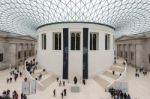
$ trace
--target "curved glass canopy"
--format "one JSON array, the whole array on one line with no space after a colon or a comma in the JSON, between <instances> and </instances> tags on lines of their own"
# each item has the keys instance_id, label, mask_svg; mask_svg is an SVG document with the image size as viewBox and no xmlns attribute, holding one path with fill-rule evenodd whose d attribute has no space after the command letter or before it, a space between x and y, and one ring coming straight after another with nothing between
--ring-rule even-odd
<instances>
[{"instance_id":1,"label":"curved glass canopy","mask_svg":"<svg viewBox=\"0 0 150 99\"><path fill-rule=\"evenodd\" d=\"M10 32L22 34L28 34L35 35L37 27L38 27L44 24L58 22L93 22L105 24L109 25L115 28L116 35L117 34L124 34L139 33L143 32L150 31L150 0L0 0L0 30Z\"/></svg>"}]
</instances>

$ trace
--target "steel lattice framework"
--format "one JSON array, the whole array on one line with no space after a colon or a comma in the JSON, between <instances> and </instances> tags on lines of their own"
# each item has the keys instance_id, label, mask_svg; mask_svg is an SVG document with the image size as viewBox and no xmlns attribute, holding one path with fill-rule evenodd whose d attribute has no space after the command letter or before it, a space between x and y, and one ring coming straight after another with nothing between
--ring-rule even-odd
<instances>
[{"instance_id":1,"label":"steel lattice framework","mask_svg":"<svg viewBox=\"0 0 150 99\"><path fill-rule=\"evenodd\" d=\"M149 31L150 31L150 0L0 0L0 30L10 32L24 34L28 34L35 35L37 27L38 27L44 24L58 22L93 22L105 24L109 25L115 28L116 34L120 34L139 33Z\"/></svg>"}]
</instances>

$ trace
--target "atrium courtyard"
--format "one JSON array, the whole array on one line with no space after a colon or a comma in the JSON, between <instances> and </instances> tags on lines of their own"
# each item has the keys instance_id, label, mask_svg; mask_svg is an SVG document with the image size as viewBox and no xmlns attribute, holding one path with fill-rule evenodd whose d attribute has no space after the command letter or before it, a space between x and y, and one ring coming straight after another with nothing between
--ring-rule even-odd
<instances>
[{"instance_id":1,"label":"atrium courtyard","mask_svg":"<svg viewBox=\"0 0 150 99\"><path fill-rule=\"evenodd\" d=\"M150 97L150 46L150 0L0 0L0 99L75 99L149 99Z\"/></svg>"}]
</instances>

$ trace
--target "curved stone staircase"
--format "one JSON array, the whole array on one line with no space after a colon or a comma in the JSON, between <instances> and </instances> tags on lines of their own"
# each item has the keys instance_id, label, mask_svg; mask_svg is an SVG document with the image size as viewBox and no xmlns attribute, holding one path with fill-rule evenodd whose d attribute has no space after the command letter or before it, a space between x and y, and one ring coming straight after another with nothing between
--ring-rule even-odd
<instances>
[{"instance_id":1,"label":"curved stone staircase","mask_svg":"<svg viewBox=\"0 0 150 99\"><path fill-rule=\"evenodd\" d=\"M37 88L40 90L44 90L51 84L56 80L56 75L55 75L52 73L46 70L44 72L43 69L45 69L43 66L37 65L36 64L37 68L34 72L35 73L31 74L26 70L26 66L25 65L26 76L29 78L27 79L34 80L37 78L38 79L39 75L42 74L42 78L40 80L37 80ZM31 57L26 60L26 61L30 61L34 59L36 57Z\"/></svg>"},{"instance_id":2,"label":"curved stone staircase","mask_svg":"<svg viewBox=\"0 0 150 99\"><path fill-rule=\"evenodd\" d=\"M126 74L126 69L127 65L123 65L123 62L127 63L124 61L126 60L124 60L120 58L121 59L119 59L115 62L118 62L112 66L107 70L101 74L99 74L93 77L94 80L101 86L105 89L107 89L112 85L113 85L114 82L119 80L124 79L124 77ZM115 71L115 72L114 76L113 73L111 72Z\"/></svg>"}]
</instances>

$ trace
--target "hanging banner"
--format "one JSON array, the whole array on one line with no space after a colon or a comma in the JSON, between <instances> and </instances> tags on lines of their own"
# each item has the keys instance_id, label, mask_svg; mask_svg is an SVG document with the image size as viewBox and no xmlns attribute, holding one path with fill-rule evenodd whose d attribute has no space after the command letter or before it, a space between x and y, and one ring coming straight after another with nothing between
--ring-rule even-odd
<instances>
[{"instance_id":1,"label":"hanging banner","mask_svg":"<svg viewBox=\"0 0 150 99\"><path fill-rule=\"evenodd\" d=\"M30 94L30 82L28 81L24 82L22 82L22 93L28 95Z\"/></svg>"},{"instance_id":2,"label":"hanging banner","mask_svg":"<svg viewBox=\"0 0 150 99\"><path fill-rule=\"evenodd\" d=\"M37 91L36 86L37 88L36 81L37 80L32 80L30 81L30 85L31 91L30 89L31 94L36 94L36 89Z\"/></svg>"}]
</instances>

